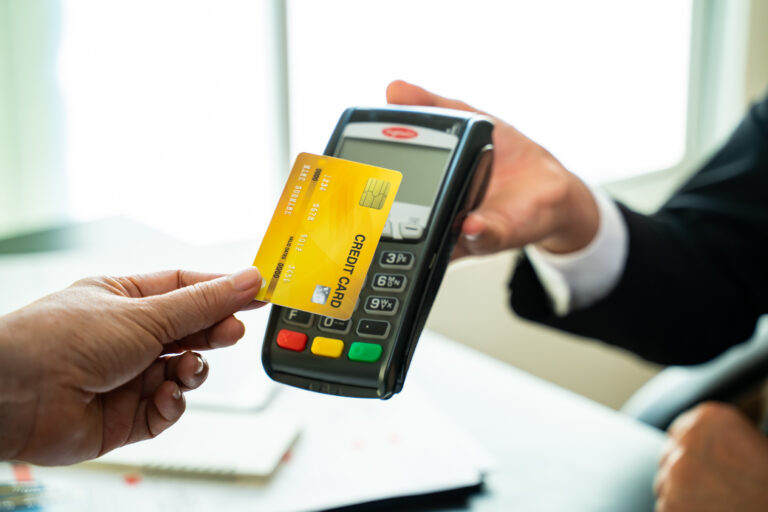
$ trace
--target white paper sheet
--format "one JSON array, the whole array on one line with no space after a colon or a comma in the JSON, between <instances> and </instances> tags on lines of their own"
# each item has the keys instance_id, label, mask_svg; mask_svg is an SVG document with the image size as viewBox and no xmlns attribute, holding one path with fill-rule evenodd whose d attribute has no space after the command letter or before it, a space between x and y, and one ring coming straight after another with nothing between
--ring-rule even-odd
<instances>
[{"instance_id":1,"label":"white paper sheet","mask_svg":"<svg viewBox=\"0 0 768 512\"><path fill-rule=\"evenodd\" d=\"M492 464L489 456L477 443L455 428L428 401L413 393L398 396L387 402L330 397L297 390L280 394L277 402L269 406L277 412L287 410L299 413L307 421L300 437L287 459L269 480L231 482L174 476L150 475L128 479L121 473L94 470L93 464L71 468L34 468L35 475L54 489L68 489L45 509L65 512L157 510L189 512L219 510L250 510L264 512L292 512L318 510L394 497L422 494L477 485Z\"/></svg>"}]
</instances>

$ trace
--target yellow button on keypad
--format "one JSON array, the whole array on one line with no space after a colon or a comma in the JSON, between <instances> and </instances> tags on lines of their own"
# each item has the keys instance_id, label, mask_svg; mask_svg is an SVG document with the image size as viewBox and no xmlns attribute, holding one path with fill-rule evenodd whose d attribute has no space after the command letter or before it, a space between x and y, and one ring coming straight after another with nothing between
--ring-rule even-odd
<instances>
[{"instance_id":1,"label":"yellow button on keypad","mask_svg":"<svg viewBox=\"0 0 768 512\"><path fill-rule=\"evenodd\" d=\"M331 358L338 358L341 356L344 346L343 341L338 339L323 337L315 337L311 347L311 351L313 354Z\"/></svg>"}]
</instances>

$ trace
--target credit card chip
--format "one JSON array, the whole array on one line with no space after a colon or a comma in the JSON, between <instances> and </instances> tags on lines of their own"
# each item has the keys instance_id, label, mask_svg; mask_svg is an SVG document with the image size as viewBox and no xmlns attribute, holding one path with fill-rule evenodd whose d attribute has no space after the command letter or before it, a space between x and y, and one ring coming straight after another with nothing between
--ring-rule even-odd
<instances>
[{"instance_id":1,"label":"credit card chip","mask_svg":"<svg viewBox=\"0 0 768 512\"><path fill-rule=\"evenodd\" d=\"M366 184L359 202L360 206L376 209L381 209L384 205L390 189L390 182L385 180L373 178L369 178Z\"/></svg>"}]
</instances>

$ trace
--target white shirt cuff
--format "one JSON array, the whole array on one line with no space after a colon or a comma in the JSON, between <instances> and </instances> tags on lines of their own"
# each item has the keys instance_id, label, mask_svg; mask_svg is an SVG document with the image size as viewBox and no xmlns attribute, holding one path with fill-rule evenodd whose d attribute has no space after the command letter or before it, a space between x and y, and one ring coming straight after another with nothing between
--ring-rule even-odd
<instances>
[{"instance_id":1,"label":"white shirt cuff","mask_svg":"<svg viewBox=\"0 0 768 512\"><path fill-rule=\"evenodd\" d=\"M610 293L619 281L624 271L628 249L628 229L616 203L601 191L592 189L598 207L599 217L599 227L594 239L584 248L576 252L564 254L554 254L534 245L525 246L525 251L538 277L551 300L556 314L562 316L574 310L590 306Z\"/></svg>"}]
</instances>

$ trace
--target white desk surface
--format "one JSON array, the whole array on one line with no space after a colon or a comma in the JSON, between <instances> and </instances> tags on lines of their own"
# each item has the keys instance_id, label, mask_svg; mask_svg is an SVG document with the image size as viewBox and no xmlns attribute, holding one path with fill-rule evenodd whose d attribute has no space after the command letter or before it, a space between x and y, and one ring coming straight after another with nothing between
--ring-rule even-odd
<instances>
[{"instance_id":1,"label":"white desk surface","mask_svg":"<svg viewBox=\"0 0 768 512\"><path fill-rule=\"evenodd\" d=\"M425 396L457 425L469 434L495 458L496 466L486 478L486 490L470 500L470 509L478 511L649 511L653 509L652 482L664 437L661 433L620 414L436 334L427 332L422 337L402 393L385 404L404 399L411 393ZM54 289L71 282L69 273L78 275L179 266L204 269L197 260L226 262L237 268L236 262L248 260L255 244L251 243L204 255L192 248L190 262L172 254L141 263L100 258L100 265L63 256L62 265L49 269L50 275L43 284ZM183 485L192 492L186 499L202 499L214 509L217 495L237 496L243 507L226 507L233 510L253 510L252 501L263 490L258 486L231 486L224 482L194 479ZM317 395L287 387L277 395L277 406L294 408L306 404L339 404L345 408L355 407L355 400ZM82 473L83 482L97 495L102 476L93 469L41 468L35 473L40 477L57 472ZM20 271L17 284L9 276L14 301L30 299L47 289L29 290L29 279ZM181 497L167 492L157 494L152 510L171 510L162 503L173 501L177 505ZM134 510L128 494L110 492L111 503L121 503L125 510ZM0 304L5 311L19 304ZM100 510L85 504L80 510ZM497 343L515 343L515 339L501 340ZM44 278L36 269L36 278Z\"/></svg>"},{"instance_id":2,"label":"white desk surface","mask_svg":"<svg viewBox=\"0 0 768 512\"><path fill-rule=\"evenodd\" d=\"M387 402L376 402L387 408L411 394L425 396L446 416L488 451L496 461L486 479L485 491L470 498L469 507L445 508L434 510L513 511L653 511L652 481L664 437L661 433L620 414L527 374L434 333L425 332L419 345L403 392ZM146 478L139 488L121 485L121 477L97 470L92 466L70 468L35 468L34 474L43 480L67 472L70 482L81 485L81 495L68 496L63 507L53 507L49 510L104 510L104 504L111 503L110 510L184 510L186 502L193 510L211 510L219 504L229 510L280 510L265 507L265 494L269 492L269 481L253 485L195 478ZM328 416L357 407L370 407L371 402L319 395L286 387L278 393L274 407L322 410ZM334 461L318 461L318 471L333 470ZM295 492L302 492L301 483L295 483Z\"/></svg>"},{"instance_id":3,"label":"white desk surface","mask_svg":"<svg viewBox=\"0 0 768 512\"><path fill-rule=\"evenodd\" d=\"M421 389L462 428L477 440L496 458L497 467L486 479L486 492L471 500L471 510L482 511L653 511L652 483L659 455L665 438L662 433L608 408L528 374L451 340L429 332L424 335L415 355L404 390ZM514 340L498 340L499 343L514 343Z\"/></svg>"}]
</instances>

